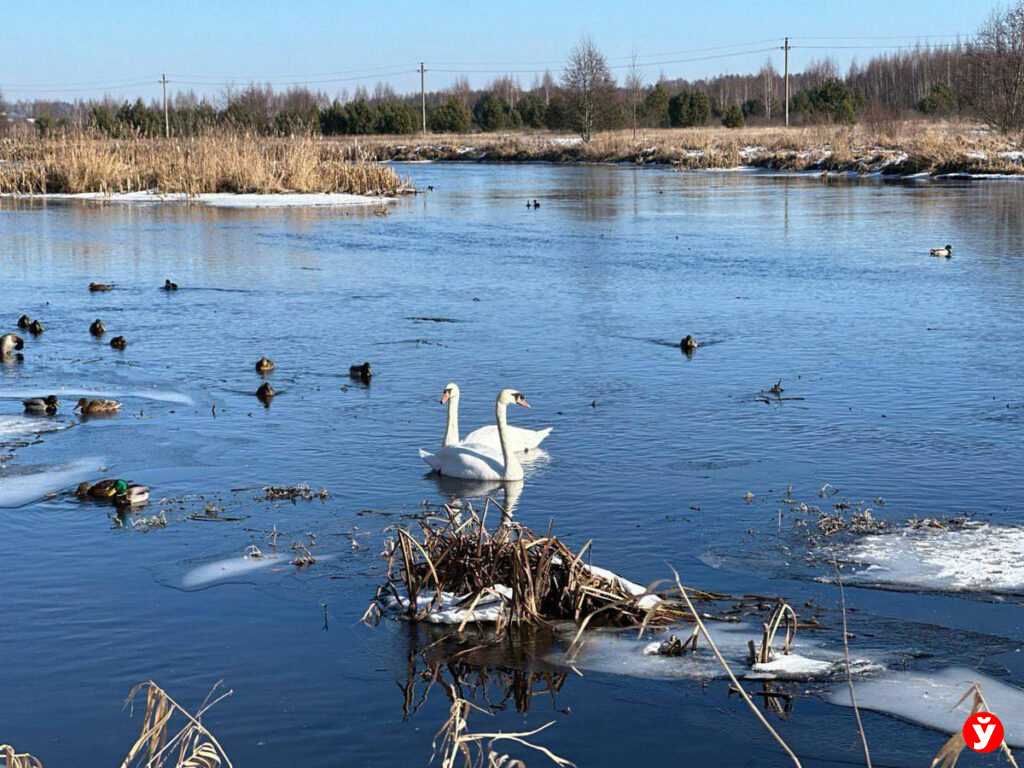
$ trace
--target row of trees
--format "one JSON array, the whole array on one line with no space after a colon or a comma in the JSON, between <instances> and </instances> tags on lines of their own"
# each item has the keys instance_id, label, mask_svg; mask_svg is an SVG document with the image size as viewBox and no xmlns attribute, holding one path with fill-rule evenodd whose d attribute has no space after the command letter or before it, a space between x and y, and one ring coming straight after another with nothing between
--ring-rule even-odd
<instances>
[{"instance_id":1,"label":"row of trees","mask_svg":"<svg viewBox=\"0 0 1024 768\"><path fill-rule=\"evenodd\" d=\"M461 77L448 89L427 94L427 126L434 132L495 131L522 128L576 131L587 141L595 131L624 128L701 126L716 121L733 128L747 123L778 124L785 109L784 78L768 61L756 74L722 76L697 80L659 78L649 85L635 56L620 87L603 55L586 37L572 51L559 81L548 72L525 90L515 78L503 77L476 91ZM853 64L843 76L830 60L815 62L790 77L789 113L793 124L854 123L867 114L887 116L972 114L1005 131L1024 130L1024 0L1012 8L995 13L973 40L948 46L926 47L875 56L864 65ZM245 89L226 88L214 102L191 93L177 94L168 108L171 131L177 135L194 134L212 126L233 126L265 134L408 134L422 129L419 94L399 95L383 82L370 93L363 89L334 98L299 86L276 92L268 85L251 85ZM162 134L164 121L162 105L138 100L119 104L107 100L87 102L16 102L6 110L31 117L43 135L66 128L88 128L113 136Z\"/></svg>"}]
</instances>

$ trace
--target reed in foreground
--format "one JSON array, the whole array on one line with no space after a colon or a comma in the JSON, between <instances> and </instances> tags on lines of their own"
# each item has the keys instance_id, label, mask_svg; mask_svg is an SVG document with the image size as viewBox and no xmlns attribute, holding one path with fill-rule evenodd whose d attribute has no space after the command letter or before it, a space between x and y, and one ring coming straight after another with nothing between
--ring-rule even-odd
<instances>
[{"instance_id":1,"label":"reed in foreground","mask_svg":"<svg viewBox=\"0 0 1024 768\"><path fill-rule=\"evenodd\" d=\"M191 196L206 193L343 193L365 195L395 195L411 190L411 183L389 166L378 163L351 147L308 137L278 139L248 135L226 134L191 138L157 139L130 138L117 140L70 136L47 140L8 140L0 143L0 193L19 195L153 192Z\"/></svg>"}]
</instances>

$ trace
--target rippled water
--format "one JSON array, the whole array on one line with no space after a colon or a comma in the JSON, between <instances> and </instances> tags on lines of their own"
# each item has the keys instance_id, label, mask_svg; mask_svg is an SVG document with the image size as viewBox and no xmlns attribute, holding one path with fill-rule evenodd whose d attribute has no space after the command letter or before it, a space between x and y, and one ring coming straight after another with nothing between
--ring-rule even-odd
<instances>
[{"instance_id":1,"label":"rippled water","mask_svg":"<svg viewBox=\"0 0 1024 768\"><path fill-rule=\"evenodd\" d=\"M696 588L786 596L835 609L828 562L807 554L783 495L828 508L818 491L826 481L895 526L911 516L972 515L999 525L1024 524L1019 498L1024 460L1024 191L1015 183L824 183L811 178L601 167L411 165L402 170L436 191L395 204L390 216L343 210L222 210L187 206L0 203L4 331L24 312L43 321L47 332L26 342L23 361L0 368L0 517L3 527L0 737L52 765L118 764L138 727L119 706L134 682L154 678L183 703L197 705L218 678L236 691L205 718L237 765L424 765L448 704L438 689L413 716L402 716L408 652L429 642L427 631L388 621L372 630L357 623L382 574L382 529L449 493L425 472L416 450L438 445L445 425L439 393L449 379L461 385L463 433L491 419L496 390L516 386L534 406L509 415L518 425L555 428L543 459L531 465L515 512L519 522L541 530L549 523L575 547L593 538L593 561L643 583L665 576L670 563ZM511 705L478 727L516 729L556 720L542 742L582 766L712 760L715 765L776 765L781 755L724 684L616 673L597 662L519 715ZM955 595L847 589L858 644L900 666L923 653L1021 684L1024 629L1017 597L971 601ZM809 766L860 760L850 711L809 695L775 723ZM117 527L103 509L65 494L84 476L120 476L148 484L170 524L147 532ZM937 751L945 736L879 714L864 713L879 762L915 766ZM278 561L252 571L231 566L252 543L267 551L275 528L280 551L314 537L320 562L303 572ZM20 397L64 392L60 429L34 437L20 418ZM117 396L126 406L116 418L75 420L68 402L85 392ZM328 501L260 502L259 485L304 482L331 492ZM547 644L520 658L493 660L499 668L564 673ZM265 409L251 394L261 382L252 365L262 353L276 361L274 403ZM377 372L370 387L349 381L348 365L368 360ZM232 522L191 520L212 500ZM789 400L764 404L757 397L780 379ZM674 345L689 332L702 344L689 359ZM929 246L953 242L953 260L929 258ZM99 342L87 330L98 316L109 330ZM88 293L89 281L117 283L110 293ZM122 354L106 344L117 333L130 342ZM167 276L182 285L173 295L157 290ZM455 323L415 322L410 317L448 317Z\"/></svg>"}]
</instances>

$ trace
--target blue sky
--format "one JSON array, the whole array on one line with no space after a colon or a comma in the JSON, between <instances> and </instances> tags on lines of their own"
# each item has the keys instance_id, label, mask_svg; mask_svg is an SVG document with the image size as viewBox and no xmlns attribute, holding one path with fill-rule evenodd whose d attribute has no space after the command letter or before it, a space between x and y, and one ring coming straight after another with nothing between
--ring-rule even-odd
<instances>
[{"instance_id":1,"label":"blue sky","mask_svg":"<svg viewBox=\"0 0 1024 768\"><path fill-rule=\"evenodd\" d=\"M445 86L463 71L474 86L483 85L499 71L515 71L527 87L533 76L528 70L549 66L556 75L569 49L582 34L589 34L615 65L625 65L632 48L638 50L647 80L654 80L662 70L670 77L756 71L769 55L781 70L781 37L792 37L791 67L798 72L810 59L833 56L844 69L854 57L862 61L882 49L925 41L950 43L949 35L973 33L995 6L986 0L893 0L760 2L661 0L639 3L605 0L554 3L527 0L499 3L471 2L359 2L307 0L264 2L177 0L173 2L93 0L50 0L40 3L0 0L0 89L8 99L93 97L108 93L117 98L159 95L158 74L166 71L175 88L216 95L225 82L271 81L276 87L303 81L330 94L385 79L399 92L418 89L417 61L427 61L429 89Z\"/></svg>"}]
</instances>

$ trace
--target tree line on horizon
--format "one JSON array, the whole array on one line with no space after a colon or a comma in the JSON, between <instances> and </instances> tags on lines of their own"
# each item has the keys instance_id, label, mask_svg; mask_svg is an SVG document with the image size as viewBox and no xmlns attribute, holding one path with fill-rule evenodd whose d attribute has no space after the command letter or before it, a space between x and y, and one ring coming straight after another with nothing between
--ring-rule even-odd
<instances>
[{"instance_id":1,"label":"tree line on horizon","mask_svg":"<svg viewBox=\"0 0 1024 768\"><path fill-rule=\"evenodd\" d=\"M477 90L461 77L450 88L425 94L428 130L438 133L492 132L520 129L573 131L587 141L595 131L700 126L718 122L728 127L782 124L785 107L784 78L768 60L757 74L719 76L695 80L659 78L649 83L635 58L621 84L613 77L604 55L585 37L574 48L558 81L549 71L525 90L514 77L502 77ZM917 48L876 55L862 65L854 62L844 75L830 59L813 62L800 73L790 73L790 120L793 125L875 123L914 116L971 116L1008 133L1024 129L1024 0L1018 0L1016 7L995 12L973 39L948 46ZM420 93L399 95L387 84L379 82L372 94L362 88L332 98L299 85L277 92L270 85L251 84L244 88L226 87L214 102L190 92L174 94L167 108L172 136L196 135L220 127L268 135L327 135L414 134L422 128ZM139 99L118 103L110 99L63 102L32 100L5 105L0 93L0 110L31 118L39 135L86 130L112 137L164 135L163 105Z\"/></svg>"}]
</instances>

